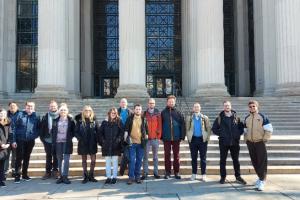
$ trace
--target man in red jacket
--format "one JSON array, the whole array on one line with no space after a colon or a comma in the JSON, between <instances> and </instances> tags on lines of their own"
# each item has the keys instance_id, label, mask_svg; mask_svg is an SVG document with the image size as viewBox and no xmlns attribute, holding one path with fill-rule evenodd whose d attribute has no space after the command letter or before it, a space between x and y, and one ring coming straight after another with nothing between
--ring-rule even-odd
<instances>
[{"instance_id":1,"label":"man in red jacket","mask_svg":"<svg viewBox=\"0 0 300 200\"><path fill-rule=\"evenodd\" d=\"M143 179L141 180L147 179L149 171L148 166L148 160L150 149L151 147L152 149L154 169L153 173L156 179L160 178L160 177L158 173L158 157L159 141L161 137L162 129L162 127L161 114L157 108L155 108L155 99L151 98L150 98L148 102L148 108L144 113L144 117L146 118L148 126L148 141L145 149L144 156L143 165L143 169L144 173L141 179Z\"/></svg>"}]
</instances>

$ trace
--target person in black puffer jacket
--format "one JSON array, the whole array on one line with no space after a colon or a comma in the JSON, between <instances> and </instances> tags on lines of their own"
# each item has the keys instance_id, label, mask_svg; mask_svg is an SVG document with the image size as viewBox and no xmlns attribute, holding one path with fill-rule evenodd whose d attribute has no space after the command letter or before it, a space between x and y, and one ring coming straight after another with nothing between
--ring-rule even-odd
<instances>
[{"instance_id":1,"label":"person in black puffer jacket","mask_svg":"<svg viewBox=\"0 0 300 200\"><path fill-rule=\"evenodd\" d=\"M101 147L102 145L102 156L105 157L106 163L106 176L107 178L105 184L114 184L117 182L118 162L118 156L120 156L122 147L123 131L120 118L118 114L118 112L116 108L111 108L108 113L108 119L103 121L99 130L99 134L98 141L100 145ZM113 174L111 177L111 163L113 166Z\"/></svg>"},{"instance_id":2,"label":"person in black puffer jacket","mask_svg":"<svg viewBox=\"0 0 300 200\"><path fill-rule=\"evenodd\" d=\"M98 126L99 126L96 120L94 112L91 106L84 106L83 110L81 114L76 116L75 119L77 123L76 124L75 138L76 137L78 141L78 155L82 156L83 178L84 178L82 182L84 184L88 182L89 181L93 182L97 182L97 181L94 177L94 170L96 163L96 155L98 147L97 144L97 136ZM87 155L90 155L91 161L89 174L88 175L87 166Z\"/></svg>"},{"instance_id":3,"label":"person in black puffer jacket","mask_svg":"<svg viewBox=\"0 0 300 200\"><path fill-rule=\"evenodd\" d=\"M239 158L240 144L239 146L240 137L243 133L244 126L240 119L235 111L231 109L231 101L224 101L223 103L224 109L218 116L214 121L212 129L213 133L219 136L220 161L220 172L221 178L219 182L224 185L226 178L226 161L229 149L230 151L233 162L236 180L237 182L242 184L246 184L246 182L242 177L241 179L240 168Z\"/></svg>"}]
</instances>

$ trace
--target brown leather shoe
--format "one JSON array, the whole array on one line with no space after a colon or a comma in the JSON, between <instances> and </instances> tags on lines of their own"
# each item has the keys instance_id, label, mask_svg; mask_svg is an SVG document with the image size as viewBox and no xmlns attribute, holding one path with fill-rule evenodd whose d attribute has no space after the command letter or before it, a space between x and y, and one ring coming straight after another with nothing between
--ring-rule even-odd
<instances>
[{"instance_id":1,"label":"brown leather shoe","mask_svg":"<svg viewBox=\"0 0 300 200\"><path fill-rule=\"evenodd\" d=\"M131 179L129 179L127 183L128 185L132 185L134 181Z\"/></svg>"},{"instance_id":2,"label":"brown leather shoe","mask_svg":"<svg viewBox=\"0 0 300 200\"><path fill-rule=\"evenodd\" d=\"M60 175L58 171L53 171L52 173L52 177L56 179L59 179Z\"/></svg>"},{"instance_id":3,"label":"brown leather shoe","mask_svg":"<svg viewBox=\"0 0 300 200\"><path fill-rule=\"evenodd\" d=\"M42 178L42 180L46 180L51 178L51 173L46 172Z\"/></svg>"}]
</instances>

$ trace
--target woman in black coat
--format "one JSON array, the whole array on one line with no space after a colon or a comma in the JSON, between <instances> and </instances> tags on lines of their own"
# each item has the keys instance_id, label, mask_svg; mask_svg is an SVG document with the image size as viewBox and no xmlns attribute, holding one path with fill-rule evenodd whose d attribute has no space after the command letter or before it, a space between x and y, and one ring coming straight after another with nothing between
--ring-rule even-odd
<instances>
[{"instance_id":1,"label":"woman in black coat","mask_svg":"<svg viewBox=\"0 0 300 200\"><path fill-rule=\"evenodd\" d=\"M98 181L94 178L94 169L96 164L97 142L97 136L98 124L95 117L93 109L89 106L84 106L82 113L76 117L77 119L75 135L78 141L78 155L82 156L83 178L82 184L89 182L87 181L96 182ZM87 168L87 155L90 155L91 161L89 174L88 175Z\"/></svg>"},{"instance_id":2,"label":"woman in black coat","mask_svg":"<svg viewBox=\"0 0 300 200\"><path fill-rule=\"evenodd\" d=\"M6 186L4 182L5 178L5 173L4 175L5 167L5 163L8 157L8 149L10 145L8 143L8 136L9 132L7 127L9 127L9 121L7 117L7 112L3 109L1 110L0 111L0 187L4 187Z\"/></svg>"},{"instance_id":3,"label":"woman in black coat","mask_svg":"<svg viewBox=\"0 0 300 200\"><path fill-rule=\"evenodd\" d=\"M121 144L123 137L123 131L121 123L120 118L118 115L118 112L116 108L111 108L108 113L108 119L103 121L100 128L99 133L99 137L98 139L99 143L102 147L102 156L105 157L106 163L106 175L107 179L105 183L106 184L114 184L117 182L118 162L118 158L121 154ZM113 167L113 173L111 176L111 164Z\"/></svg>"}]
</instances>

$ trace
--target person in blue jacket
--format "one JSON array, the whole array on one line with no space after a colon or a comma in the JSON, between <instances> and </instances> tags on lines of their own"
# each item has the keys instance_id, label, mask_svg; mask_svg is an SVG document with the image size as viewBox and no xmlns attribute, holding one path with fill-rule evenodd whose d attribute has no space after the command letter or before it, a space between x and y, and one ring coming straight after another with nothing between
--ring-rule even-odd
<instances>
[{"instance_id":1,"label":"person in blue jacket","mask_svg":"<svg viewBox=\"0 0 300 200\"><path fill-rule=\"evenodd\" d=\"M15 177L15 183L20 183L21 173L21 164L22 166L22 179L26 181L30 181L32 179L28 175L28 169L30 157L33 148L35 144L35 140L39 134L39 123L40 119L35 112L35 103L31 101L27 101L25 104L25 110L19 113L14 123L13 121L11 128L13 133L12 142L12 147L16 149L16 157L15 168L16 172Z\"/></svg>"}]
</instances>

